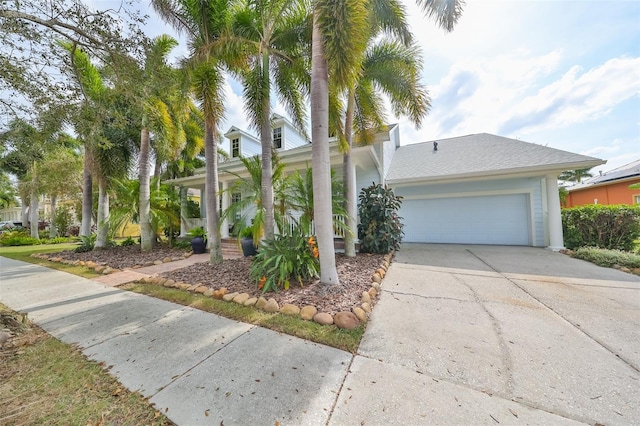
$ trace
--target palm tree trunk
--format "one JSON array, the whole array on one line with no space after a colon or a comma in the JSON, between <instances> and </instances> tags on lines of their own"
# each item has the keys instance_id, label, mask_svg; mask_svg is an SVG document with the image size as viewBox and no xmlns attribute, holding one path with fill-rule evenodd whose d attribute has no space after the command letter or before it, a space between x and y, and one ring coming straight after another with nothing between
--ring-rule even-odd
<instances>
[{"instance_id":1,"label":"palm tree trunk","mask_svg":"<svg viewBox=\"0 0 640 426\"><path fill-rule=\"evenodd\" d=\"M355 94L353 89L349 90L344 130L348 146L347 151L343 157L343 173L345 208L347 214L346 223L348 228L344 235L345 257L356 257L355 243L357 231L357 226L356 219L357 215L356 200L356 178L355 167L353 163L351 154L352 146L353 120L355 105Z\"/></svg>"},{"instance_id":2,"label":"palm tree trunk","mask_svg":"<svg viewBox=\"0 0 640 426\"><path fill-rule=\"evenodd\" d=\"M269 240L274 238L274 203L272 171L272 133L270 119L271 118L270 107L269 60L268 51L264 51L262 61L262 91L262 114L260 127L261 141L261 162L262 166L261 181L261 203L264 210L263 229L263 238Z\"/></svg>"},{"instance_id":3,"label":"palm tree trunk","mask_svg":"<svg viewBox=\"0 0 640 426\"><path fill-rule=\"evenodd\" d=\"M30 201L29 213L30 223L30 234L32 238L39 239L38 227L39 223L39 202L37 193L35 192L35 188L31 188Z\"/></svg>"},{"instance_id":4,"label":"palm tree trunk","mask_svg":"<svg viewBox=\"0 0 640 426\"><path fill-rule=\"evenodd\" d=\"M150 171L149 158L150 140L148 127L144 126L141 131L141 140L139 172L140 191L139 198L139 217L141 236L141 251L146 252L151 251L153 246L154 237L150 221Z\"/></svg>"},{"instance_id":5,"label":"palm tree trunk","mask_svg":"<svg viewBox=\"0 0 640 426\"><path fill-rule=\"evenodd\" d=\"M90 149L85 148L85 153L83 175L83 187L82 210L82 219L80 233L81 236L91 236L92 206L92 184L91 165L92 159Z\"/></svg>"},{"instance_id":6,"label":"palm tree trunk","mask_svg":"<svg viewBox=\"0 0 640 426\"><path fill-rule=\"evenodd\" d=\"M314 202L314 216L320 260L320 282L326 285L335 285L339 284L336 267L333 234L333 226L330 169L330 158L328 138L328 71L327 62L324 56L321 32L316 11L314 15L312 41L311 113L312 133L312 163Z\"/></svg>"},{"instance_id":7,"label":"palm tree trunk","mask_svg":"<svg viewBox=\"0 0 640 426\"><path fill-rule=\"evenodd\" d=\"M49 236L50 238L54 238L58 236L58 231L56 226L57 206L57 195L51 195L51 215L50 232Z\"/></svg>"},{"instance_id":8,"label":"palm tree trunk","mask_svg":"<svg viewBox=\"0 0 640 426\"><path fill-rule=\"evenodd\" d=\"M210 262L212 265L223 263L220 239L220 235L218 227L219 218L218 207L218 182L217 159L217 145L215 135L215 124L209 122L205 122L205 155L206 171L205 192L206 212L207 234L207 244L210 251Z\"/></svg>"},{"instance_id":9,"label":"palm tree trunk","mask_svg":"<svg viewBox=\"0 0 640 426\"><path fill-rule=\"evenodd\" d=\"M98 185L99 190L98 209L98 218L97 216L98 228L97 233L96 248L106 248L108 240L109 220L109 196L107 190L105 179L101 178Z\"/></svg>"}]
</instances>

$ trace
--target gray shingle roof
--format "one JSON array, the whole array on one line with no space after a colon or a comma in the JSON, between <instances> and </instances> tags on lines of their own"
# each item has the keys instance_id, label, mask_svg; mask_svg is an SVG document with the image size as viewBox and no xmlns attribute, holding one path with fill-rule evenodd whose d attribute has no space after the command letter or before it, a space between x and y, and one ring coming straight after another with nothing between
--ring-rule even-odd
<instances>
[{"instance_id":1,"label":"gray shingle roof","mask_svg":"<svg viewBox=\"0 0 640 426\"><path fill-rule=\"evenodd\" d=\"M433 150L433 141L399 147L395 153L387 177L388 182L428 180L473 176L494 175L534 171L557 171L591 167L605 163L599 159L517 140L484 133L438 140L438 151Z\"/></svg>"}]
</instances>

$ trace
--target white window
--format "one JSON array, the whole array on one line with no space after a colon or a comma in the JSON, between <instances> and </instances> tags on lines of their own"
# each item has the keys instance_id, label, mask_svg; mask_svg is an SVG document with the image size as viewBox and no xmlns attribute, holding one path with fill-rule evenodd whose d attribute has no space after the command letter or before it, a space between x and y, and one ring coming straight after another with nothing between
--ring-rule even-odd
<instances>
[{"instance_id":1,"label":"white window","mask_svg":"<svg viewBox=\"0 0 640 426\"><path fill-rule=\"evenodd\" d=\"M282 147L282 127L278 127L273 129L273 146L277 149L283 148Z\"/></svg>"},{"instance_id":2,"label":"white window","mask_svg":"<svg viewBox=\"0 0 640 426\"><path fill-rule=\"evenodd\" d=\"M635 195L633 196L634 204L640 204L640 195Z\"/></svg>"},{"instance_id":3,"label":"white window","mask_svg":"<svg viewBox=\"0 0 640 426\"><path fill-rule=\"evenodd\" d=\"M233 138L231 142L232 148L231 146L232 153L232 157L235 158L240 156L240 145L239 138Z\"/></svg>"}]
</instances>

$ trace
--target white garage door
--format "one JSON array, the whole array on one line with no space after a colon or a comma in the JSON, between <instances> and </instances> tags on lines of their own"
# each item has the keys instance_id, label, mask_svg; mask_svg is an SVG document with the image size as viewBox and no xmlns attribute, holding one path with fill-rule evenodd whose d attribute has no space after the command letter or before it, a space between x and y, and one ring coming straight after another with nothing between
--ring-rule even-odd
<instances>
[{"instance_id":1,"label":"white garage door","mask_svg":"<svg viewBox=\"0 0 640 426\"><path fill-rule=\"evenodd\" d=\"M405 225L403 241L412 242L512 245L531 245L528 194L509 194L507 195L477 196L448 198L404 200L400 212Z\"/></svg>"}]
</instances>

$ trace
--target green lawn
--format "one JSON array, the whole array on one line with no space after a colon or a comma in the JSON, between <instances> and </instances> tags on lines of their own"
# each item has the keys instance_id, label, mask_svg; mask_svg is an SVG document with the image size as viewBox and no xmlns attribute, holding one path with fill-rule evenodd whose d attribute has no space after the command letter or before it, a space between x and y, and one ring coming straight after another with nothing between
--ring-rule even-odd
<instances>
[{"instance_id":1,"label":"green lawn","mask_svg":"<svg viewBox=\"0 0 640 426\"><path fill-rule=\"evenodd\" d=\"M75 266L52 262L37 258L31 257L32 254L39 253L48 253L66 250L71 250L77 247L78 243L65 243L63 244L48 244L29 246L16 246L0 247L0 256L12 259L26 262L36 264L87 278L93 278L100 275L93 270L82 266Z\"/></svg>"}]
</instances>

